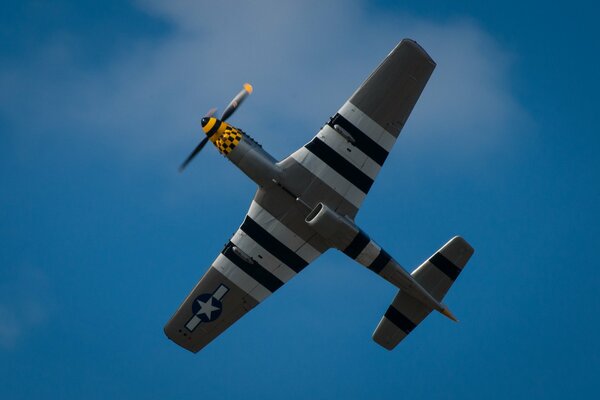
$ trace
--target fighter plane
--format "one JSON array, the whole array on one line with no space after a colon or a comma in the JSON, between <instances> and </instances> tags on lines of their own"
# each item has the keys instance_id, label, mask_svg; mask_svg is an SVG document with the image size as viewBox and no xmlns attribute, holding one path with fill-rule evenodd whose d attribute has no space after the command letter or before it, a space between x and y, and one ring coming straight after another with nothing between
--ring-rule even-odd
<instances>
[{"instance_id":1,"label":"fighter plane","mask_svg":"<svg viewBox=\"0 0 600 400\"><path fill-rule=\"evenodd\" d=\"M213 109L200 122L206 135L182 165L181 171L209 141L227 158L259 186L241 225L163 329L169 339L191 352L198 352L235 322L280 288L328 249L335 248L397 287L398 292L373 333L374 341L390 351L434 310L455 321L454 315L441 301L473 253L473 248L461 237L455 236L410 274L394 258L372 239L353 221L436 65L430 56L413 40L403 39L376 69L308 143L279 162L246 133L226 122L253 89L248 83L232 101L218 120Z\"/></svg>"}]
</instances>

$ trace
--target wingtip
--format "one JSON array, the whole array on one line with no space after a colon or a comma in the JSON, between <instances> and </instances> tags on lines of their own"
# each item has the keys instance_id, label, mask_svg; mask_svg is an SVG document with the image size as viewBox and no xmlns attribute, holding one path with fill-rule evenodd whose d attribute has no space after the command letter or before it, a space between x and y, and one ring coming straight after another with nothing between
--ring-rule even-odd
<instances>
[{"instance_id":1,"label":"wingtip","mask_svg":"<svg viewBox=\"0 0 600 400\"><path fill-rule=\"evenodd\" d=\"M402 44L409 46L413 48L418 52L425 58L435 67L436 63L426 50L418 43L413 39L409 38L404 38L400 43L399 45L404 45Z\"/></svg>"}]
</instances>

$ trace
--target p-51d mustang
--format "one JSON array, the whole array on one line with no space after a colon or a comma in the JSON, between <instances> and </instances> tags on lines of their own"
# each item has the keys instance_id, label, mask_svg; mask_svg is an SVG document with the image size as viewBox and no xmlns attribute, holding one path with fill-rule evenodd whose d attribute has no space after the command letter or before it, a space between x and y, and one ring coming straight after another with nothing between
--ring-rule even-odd
<instances>
[{"instance_id":1,"label":"p-51d mustang","mask_svg":"<svg viewBox=\"0 0 600 400\"><path fill-rule=\"evenodd\" d=\"M390 351L434 310L455 321L455 317L441 301L473 253L473 248L462 238L456 236L410 274L353 222L358 211L436 65L426 52L414 41L405 38L388 56L310 142L279 163L251 138L242 131L225 122L253 89L248 83L229 105L219 120L213 116L215 109L200 121L206 136L183 163L182 170L209 141L259 186L243 223L164 328L166 335L179 345L196 353L249 311L286 283L329 248L336 248L397 287L398 292L373 333L373 340Z\"/></svg>"}]
</instances>

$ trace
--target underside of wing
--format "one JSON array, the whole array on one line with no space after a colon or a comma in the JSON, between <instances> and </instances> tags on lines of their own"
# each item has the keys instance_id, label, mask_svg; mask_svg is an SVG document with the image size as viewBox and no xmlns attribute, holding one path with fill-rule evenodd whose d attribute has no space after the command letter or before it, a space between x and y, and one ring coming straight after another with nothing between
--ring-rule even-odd
<instances>
[{"instance_id":1,"label":"underside of wing","mask_svg":"<svg viewBox=\"0 0 600 400\"><path fill-rule=\"evenodd\" d=\"M215 268L211 266L164 328L165 334L176 343L189 351L196 352L200 350L257 304L258 302L248 297L246 293Z\"/></svg>"},{"instance_id":2,"label":"underside of wing","mask_svg":"<svg viewBox=\"0 0 600 400\"><path fill-rule=\"evenodd\" d=\"M193 352L199 351L246 313L281 287L303 269L326 249L314 233L303 223L305 210L294 199L277 189L273 193L264 189L259 189L242 224L196 286L183 302L164 329L167 336L182 347Z\"/></svg>"},{"instance_id":3,"label":"underside of wing","mask_svg":"<svg viewBox=\"0 0 600 400\"><path fill-rule=\"evenodd\" d=\"M283 183L295 193L301 193L300 197L309 204L324 203L341 214L354 217L370 189L435 67L435 63L415 41L405 39L395 48L312 140L280 163L284 170Z\"/></svg>"}]
</instances>

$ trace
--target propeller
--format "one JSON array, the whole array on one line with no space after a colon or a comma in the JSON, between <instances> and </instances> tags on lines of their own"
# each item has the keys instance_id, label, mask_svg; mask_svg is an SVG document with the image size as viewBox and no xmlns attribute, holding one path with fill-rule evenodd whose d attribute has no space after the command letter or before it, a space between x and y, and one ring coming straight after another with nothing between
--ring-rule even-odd
<instances>
[{"instance_id":1,"label":"propeller","mask_svg":"<svg viewBox=\"0 0 600 400\"><path fill-rule=\"evenodd\" d=\"M221 117L221 121L226 121L236 110L242 103L248 95L252 93L253 89L249 83L244 83L243 88L234 98L228 105L224 111Z\"/></svg>"},{"instance_id":2,"label":"propeller","mask_svg":"<svg viewBox=\"0 0 600 400\"><path fill-rule=\"evenodd\" d=\"M253 90L252 86L248 83L245 83L242 90L240 91L226 107L220 119L221 121L225 121L233 114L246 98ZM205 136L178 169L181 173L186 167L204 147L210 138L209 136ZM216 108L212 108L202 119L204 125L209 117L210 119L217 110Z\"/></svg>"}]
</instances>

